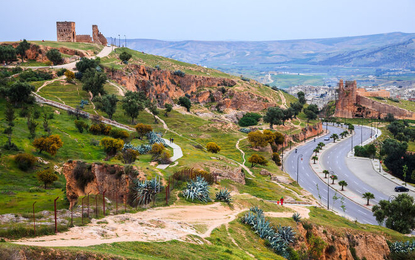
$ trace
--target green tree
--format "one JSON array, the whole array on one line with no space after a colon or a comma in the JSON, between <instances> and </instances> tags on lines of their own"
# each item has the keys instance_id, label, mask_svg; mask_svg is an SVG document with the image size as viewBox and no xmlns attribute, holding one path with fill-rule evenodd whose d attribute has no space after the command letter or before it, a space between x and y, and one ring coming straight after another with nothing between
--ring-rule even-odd
<instances>
[{"instance_id":1,"label":"green tree","mask_svg":"<svg viewBox=\"0 0 415 260\"><path fill-rule=\"evenodd\" d=\"M191 104L191 102L189 98L185 97L180 97L178 103L178 105L185 107L187 110L187 112L190 112Z\"/></svg>"},{"instance_id":2,"label":"green tree","mask_svg":"<svg viewBox=\"0 0 415 260\"><path fill-rule=\"evenodd\" d=\"M35 138L36 134L36 129L39 124L40 123L37 123L34 119L32 114L30 112L27 118L27 124L30 135L31 140L32 139Z\"/></svg>"},{"instance_id":3,"label":"green tree","mask_svg":"<svg viewBox=\"0 0 415 260\"><path fill-rule=\"evenodd\" d=\"M22 60L23 63L24 61L25 56L26 58L26 50L30 49L30 43L27 42L25 38L23 41L19 43L20 44L16 47L16 51L20 56Z\"/></svg>"},{"instance_id":4,"label":"green tree","mask_svg":"<svg viewBox=\"0 0 415 260\"><path fill-rule=\"evenodd\" d=\"M52 62L53 62L54 65L56 65L62 62L62 56L60 52L56 49L52 49L48 51L47 51L46 55L48 59Z\"/></svg>"},{"instance_id":5,"label":"green tree","mask_svg":"<svg viewBox=\"0 0 415 260\"><path fill-rule=\"evenodd\" d=\"M76 63L76 68L79 72L84 73L89 69L94 70L98 67L100 60L98 59L89 59L85 57L82 57L80 61Z\"/></svg>"},{"instance_id":6,"label":"green tree","mask_svg":"<svg viewBox=\"0 0 415 260\"><path fill-rule=\"evenodd\" d=\"M14 121L16 117L15 116L15 110L12 104L8 102L6 104L6 108L4 112L5 114L5 118L7 122L8 126L4 131L4 135L5 133L8 137L8 146L7 144L8 149L10 149L15 146L11 141L13 131Z\"/></svg>"},{"instance_id":7,"label":"green tree","mask_svg":"<svg viewBox=\"0 0 415 260\"><path fill-rule=\"evenodd\" d=\"M122 52L119 56L120 59L124 62L126 62L132 58L132 55L124 51L125 52Z\"/></svg>"},{"instance_id":8,"label":"green tree","mask_svg":"<svg viewBox=\"0 0 415 260\"><path fill-rule=\"evenodd\" d=\"M282 165L280 155L278 152L274 152L272 156L272 160L274 161L277 166L281 166Z\"/></svg>"},{"instance_id":9,"label":"green tree","mask_svg":"<svg viewBox=\"0 0 415 260\"><path fill-rule=\"evenodd\" d=\"M14 49L11 45L1 46L0 44L0 62L4 62L8 63L12 61L16 60L16 49Z\"/></svg>"},{"instance_id":10,"label":"green tree","mask_svg":"<svg viewBox=\"0 0 415 260\"><path fill-rule=\"evenodd\" d=\"M88 129L89 128L88 124L83 121L79 120L75 120L74 122L76 127L80 133L83 133L84 129Z\"/></svg>"},{"instance_id":11,"label":"green tree","mask_svg":"<svg viewBox=\"0 0 415 260\"><path fill-rule=\"evenodd\" d=\"M318 145L319 149L322 149L325 145L323 142L319 142Z\"/></svg>"},{"instance_id":12,"label":"green tree","mask_svg":"<svg viewBox=\"0 0 415 260\"><path fill-rule=\"evenodd\" d=\"M266 137L263 133L258 130L256 131L255 131L248 133L248 140L254 148L255 147L264 147L268 145L268 142Z\"/></svg>"},{"instance_id":13,"label":"green tree","mask_svg":"<svg viewBox=\"0 0 415 260\"><path fill-rule=\"evenodd\" d=\"M405 185L406 187L406 179L407 175L408 167L407 165L403 165L403 171L402 169L403 173L403 174Z\"/></svg>"},{"instance_id":14,"label":"green tree","mask_svg":"<svg viewBox=\"0 0 415 260\"><path fill-rule=\"evenodd\" d=\"M267 165L267 161L262 155L254 154L252 156L248 158L248 162L252 163L251 164L251 168L258 164L263 165Z\"/></svg>"},{"instance_id":15,"label":"green tree","mask_svg":"<svg viewBox=\"0 0 415 260\"><path fill-rule=\"evenodd\" d=\"M333 174L333 175L330 176L331 181L332 179L332 184L334 184L335 180L339 179L338 178L338 176Z\"/></svg>"},{"instance_id":16,"label":"green tree","mask_svg":"<svg viewBox=\"0 0 415 260\"><path fill-rule=\"evenodd\" d=\"M394 136L395 138L398 134L399 133L403 133L405 128L405 125L400 121L393 121L392 123L387 126L388 131L390 131Z\"/></svg>"},{"instance_id":17,"label":"green tree","mask_svg":"<svg viewBox=\"0 0 415 260\"><path fill-rule=\"evenodd\" d=\"M300 90L297 94L298 99L300 104L304 105L305 103L306 105L305 93L301 91Z\"/></svg>"},{"instance_id":18,"label":"green tree","mask_svg":"<svg viewBox=\"0 0 415 260\"><path fill-rule=\"evenodd\" d=\"M332 138L334 143L335 143L337 139L339 139L338 135L337 134L333 134L329 137Z\"/></svg>"},{"instance_id":19,"label":"green tree","mask_svg":"<svg viewBox=\"0 0 415 260\"><path fill-rule=\"evenodd\" d=\"M50 135L52 136L36 138L33 142L32 144L39 152L40 153L43 151L45 151L53 156L56 155L57 151L63 146L63 143L59 135Z\"/></svg>"},{"instance_id":20,"label":"green tree","mask_svg":"<svg viewBox=\"0 0 415 260\"><path fill-rule=\"evenodd\" d=\"M290 107L293 108L293 113L294 111L293 115L295 119L300 112L301 114L301 112L303 108L303 104L301 104L301 103L297 101L298 102L293 103L290 103Z\"/></svg>"},{"instance_id":21,"label":"green tree","mask_svg":"<svg viewBox=\"0 0 415 260\"><path fill-rule=\"evenodd\" d=\"M369 203L370 199L375 199L375 198L374 194L369 192L365 192L363 195L363 198L366 199L367 199L367 206L369 206Z\"/></svg>"},{"instance_id":22,"label":"green tree","mask_svg":"<svg viewBox=\"0 0 415 260\"><path fill-rule=\"evenodd\" d=\"M350 133L353 133L351 132L355 130L353 129L355 129L353 124L348 124L348 129Z\"/></svg>"},{"instance_id":23,"label":"green tree","mask_svg":"<svg viewBox=\"0 0 415 260\"><path fill-rule=\"evenodd\" d=\"M317 156L313 156L311 159L315 162L313 163L316 164L316 160L318 160L318 157Z\"/></svg>"},{"instance_id":24,"label":"green tree","mask_svg":"<svg viewBox=\"0 0 415 260\"><path fill-rule=\"evenodd\" d=\"M320 149L318 147L313 150L313 151L315 154L316 157L318 153L319 153Z\"/></svg>"},{"instance_id":25,"label":"green tree","mask_svg":"<svg viewBox=\"0 0 415 260\"><path fill-rule=\"evenodd\" d=\"M388 113L386 117L385 118L386 121L391 122L395 121L394 115L392 113Z\"/></svg>"},{"instance_id":26,"label":"green tree","mask_svg":"<svg viewBox=\"0 0 415 260\"><path fill-rule=\"evenodd\" d=\"M282 124L282 120L284 116L284 113L282 109L278 107L269 107L264 117L264 122L268 123L270 124L270 128L273 129L273 125L280 125Z\"/></svg>"},{"instance_id":27,"label":"green tree","mask_svg":"<svg viewBox=\"0 0 415 260\"><path fill-rule=\"evenodd\" d=\"M125 112L125 114L129 116L131 119L131 124L134 124L134 120L138 117L140 111L143 111L145 106L144 102L146 101L146 97L145 96L143 97L141 92L137 92L127 91L122 101L122 107Z\"/></svg>"},{"instance_id":28,"label":"green tree","mask_svg":"<svg viewBox=\"0 0 415 260\"><path fill-rule=\"evenodd\" d=\"M310 105L304 109L304 112L308 120L309 122L309 120L313 120L317 119L317 117L319 110L317 106L318 105L313 104L311 105Z\"/></svg>"},{"instance_id":29,"label":"green tree","mask_svg":"<svg viewBox=\"0 0 415 260\"><path fill-rule=\"evenodd\" d=\"M168 112L169 114L172 110L173 106L170 104L166 103L165 106L165 116L168 117Z\"/></svg>"},{"instance_id":30,"label":"green tree","mask_svg":"<svg viewBox=\"0 0 415 260\"><path fill-rule=\"evenodd\" d=\"M159 110L158 110L156 101L152 102L147 102L147 106L149 110L152 114L154 119L155 124L158 124L157 115L159 114Z\"/></svg>"},{"instance_id":31,"label":"green tree","mask_svg":"<svg viewBox=\"0 0 415 260\"><path fill-rule=\"evenodd\" d=\"M323 170L323 172L325 175L324 179L325 177L326 179L328 174L329 176L329 171L327 170Z\"/></svg>"},{"instance_id":32,"label":"green tree","mask_svg":"<svg viewBox=\"0 0 415 260\"><path fill-rule=\"evenodd\" d=\"M37 173L37 178L40 182L44 183L44 186L46 190L48 184L52 184L54 182L58 180L58 175L54 173L55 172L51 169L46 169L48 170L44 170Z\"/></svg>"},{"instance_id":33,"label":"green tree","mask_svg":"<svg viewBox=\"0 0 415 260\"><path fill-rule=\"evenodd\" d=\"M284 117L283 115L282 121L283 125L285 125L285 121L290 120L294 117L295 112L293 108L291 107L288 108L283 110Z\"/></svg>"},{"instance_id":34,"label":"green tree","mask_svg":"<svg viewBox=\"0 0 415 260\"><path fill-rule=\"evenodd\" d=\"M94 97L93 101L98 103L96 105L97 109L98 109L104 112L108 115L109 119L112 119L112 116L115 114L117 106L117 102L119 101L116 95L114 94L110 94L112 95L105 95L101 97L98 96Z\"/></svg>"},{"instance_id":35,"label":"green tree","mask_svg":"<svg viewBox=\"0 0 415 260\"><path fill-rule=\"evenodd\" d=\"M43 128L46 133L48 136L51 135L51 130L49 126L49 122L48 120L49 118L47 113L45 112L43 115Z\"/></svg>"},{"instance_id":36,"label":"green tree","mask_svg":"<svg viewBox=\"0 0 415 260\"><path fill-rule=\"evenodd\" d=\"M343 188L340 190L344 191L344 187L347 187L348 185L348 183L346 181L342 180L337 183Z\"/></svg>"},{"instance_id":37,"label":"green tree","mask_svg":"<svg viewBox=\"0 0 415 260\"><path fill-rule=\"evenodd\" d=\"M83 75L82 79L83 83L83 90L90 92L95 96L99 95L99 94L103 95L105 94L104 85L107 79L106 74L102 72L98 72L94 70L90 69L88 69Z\"/></svg>"},{"instance_id":38,"label":"green tree","mask_svg":"<svg viewBox=\"0 0 415 260\"><path fill-rule=\"evenodd\" d=\"M28 83L18 81L10 85L10 87L3 89L4 96L8 98L11 103L14 103L15 106L22 103L29 103L34 99L31 99L31 92L35 90L34 86L33 86Z\"/></svg>"},{"instance_id":39,"label":"green tree","mask_svg":"<svg viewBox=\"0 0 415 260\"><path fill-rule=\"evenodd\" d=\"M414 198L407 194L400 194L394 199L390 201L386 200L381 200L378 205L373 205L372 211L375 217L379 224L385 222L386 227L392 229L401 233L408 234L415 228L415 209Z\"/></svg>"}]
</instances>

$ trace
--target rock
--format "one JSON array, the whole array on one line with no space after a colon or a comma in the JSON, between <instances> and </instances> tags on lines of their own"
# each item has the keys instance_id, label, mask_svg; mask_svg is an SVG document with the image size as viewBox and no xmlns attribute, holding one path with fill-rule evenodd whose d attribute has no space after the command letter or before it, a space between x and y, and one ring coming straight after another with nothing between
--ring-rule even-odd
<instances>
[{"instance_id":1,"label":"rock","mask_svg":"<svg viewBox=\"0 0 415 260\"><path fill-rule=\"evenodd\" d=\"M292 183L293 181L288 177L283 176L271 175L271 180L274 181L281 183L288 184Z\"/></svg>"},{"instance_id":2,"label":"rock","mask_svg":"<svg viewBox=\"0 0 415 260\"><path fill-rule=\"evenodd\" d=\"M231 121L236 124L237 124L240 119L247 113L243 111L238 111L236 112L224 115L225 118Z\"/></svg>"},{"instance_id":3,"label":"rock","mask_svg":"<svg viewBox=\"0 0 415 260\"><path fill-rule=\"evenodd\" d=\"M57 110L55 110L54 113L58 115L60 115L60 112Z\"/></svg>"},{"instance_id":4,"label":"rock","mask_svg":"<svg viewBox=\"0 0 415 260\"><path fill-rule=\"evenodd\" d=\"M212 162L214 163L205 164L209 169L210 173L217 176L217 181L219 181L223 179L229 179L238 183L245 184L245 175L242 170L242 167L235 167L233 168L229 166L222 163L217 162L219 163Z\"/></svg>"},{"instance_id":5,"label":"rock","mask_svg":"<svg viewBox=\"0 0 415 260\"><path fill-rule=\"evenodd\" d=\"M266 169L262 169L260 172L260 175L267 176L271 176L272 174L268 171Z\"/></svg>"}]
</instances>

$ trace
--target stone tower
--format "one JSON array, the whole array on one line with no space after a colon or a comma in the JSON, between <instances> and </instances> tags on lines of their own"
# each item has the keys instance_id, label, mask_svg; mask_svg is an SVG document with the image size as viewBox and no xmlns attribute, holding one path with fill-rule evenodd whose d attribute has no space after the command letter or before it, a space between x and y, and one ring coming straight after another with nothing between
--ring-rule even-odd
<instances>
[{"instance_id":1,"label":"stone tower","mask_svg":"<svg viewBox=\"0 0 415 260\"><path fill-rule=\"evenodd\" d=\"M97 25L92 25L92 34L93 42L99 44L103 45L107 45L107 40L103 35L103 34L99 32L98 27Z\"/></svg>"},{"instance_id":2,"label":"stone tower","mask_svg":"<svg viewBox=\"0 0 415 260\"><path fill-rule=\"evenodd\" d=\"M346 85L344 87L343 80L340 80L339 85L338 83L339 89L338 99L336 103L335 116L336 117L350 118L354 117L355 109L356 111L355 105L357 101L357 95L356 91L357 89L357 85L356 81L346 81Z\"/></svg>"},{"instance_id":3,"label":"stone tower","mask_svg":"<svg viewBox=\"0 0 415 260\"><path fill-rule=\"evenodd\" d=\"M66 22L57 22L57 41L60 42L76 42L76 35L75 26L75 22L68 22L64 21Z\"/></svg>"}]
</instances>

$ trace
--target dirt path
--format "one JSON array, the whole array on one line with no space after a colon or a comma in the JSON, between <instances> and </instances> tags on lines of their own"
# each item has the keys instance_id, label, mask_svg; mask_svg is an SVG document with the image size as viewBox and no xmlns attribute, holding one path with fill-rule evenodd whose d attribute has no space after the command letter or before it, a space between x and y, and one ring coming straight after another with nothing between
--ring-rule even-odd
<instances>
[{"instance_id":1,"label":"dirt path","mask_svg":"<svg viewBox=\"0 0 415 260\"><path fill-rule=\"evenodd\" d=\"M239 139L236 144L235 146L241 153L242 154L243 162L242 164L239 163L241 167L243 167L251 176L255 177L255 176L250 169L246 166L245 165L246 160L245 157L245 153L241 148L240 150L239 145L240 141L245 139L248 137L244 137L244 138Z\"/></svg>"},{"instance_id":2,"label":"dirt path","mask_svg":"<svg viewBox=\"0 0 415 260\"><path fill-rule=\"evenodd\" d=\"M248 210L247 208L237 208L231 209L218 203L214 203L207 205L174 206L151 209L138 213L109 216L99 220L93 219L91 224L81 227L75 227L66 232L53 235L21 240L14 242L20 244L38 246L56 247L65 246L78 246L82 247L117 242L146 241L166 241L173 240L186 241L188 235L197 235L203 238L209 237L214 229L233 221L239 213ZM287 208L291 208L300 213L303 218L308 218L309 209L299 206L289 206L288 204ZM271 217L291 217L293 212L265 212L265 215Z\"/></svg>"},{"instance_id":3,"label":"dirt path","mask_svg":"<svg viewBox=\"0 0 415 260\"><path fill-rule=\"evenodd\" d=\"M63 76L59 77L58 77L52 80L44 82L44 84L36 90L36 94L37 93L44 87L49 84L54 82L58 80L61 80L65 77Z\"/></svg>"},{"instance_id":4,"label":"dirt path","mask_svg":"<svg viewBox=\"0 0 415 260\"><path fill-rule=\"evenodd\" d=\"M282 102L282 106L285 108L287 108L287 105L285 97L283 93L281 92L283 91L278 91L280 97Z\"/></svg>"},{"instance_id":5,"label":"dirt path","mask_svg":"<svg viewBox=\"0 0 415 260\"><path fill-rule=\"evenodd\" d=\"M114 83L108 80L107 81L108 83L113 86L117 88L118 91L120 96L124 96L125 94L124 90L125 92L125 90L121 88L121 87Z\"/></svg>"}]
</instances>

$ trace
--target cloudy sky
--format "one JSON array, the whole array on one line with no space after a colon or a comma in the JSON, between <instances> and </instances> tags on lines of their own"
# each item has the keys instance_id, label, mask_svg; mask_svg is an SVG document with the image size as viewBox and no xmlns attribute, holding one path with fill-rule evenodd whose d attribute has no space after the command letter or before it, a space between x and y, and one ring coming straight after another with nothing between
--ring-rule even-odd
<instances>
[{"instance_id":1,"label":"cloudy sky","mask_svg":"<svg viewBox=\"0 0 415 260\"><path fill-rule=\"evenodd\" d=\"M169 40L246 40L251 41L323 38L397 32L415 33L415 0L257 0L253 1L243 0L210 0L206 1L190 0L133 0L129 1L123 0L114 1L104 0L73 0L69 1L55 0L11 0L2 2L0 33L0 41L25 39L36 40L56 40L56 21L76 21L76 34L91 34L91 24L97 24L101 32L108 37L125 36L130 39L137 38Z\"/></svg>"}]
</instances>

